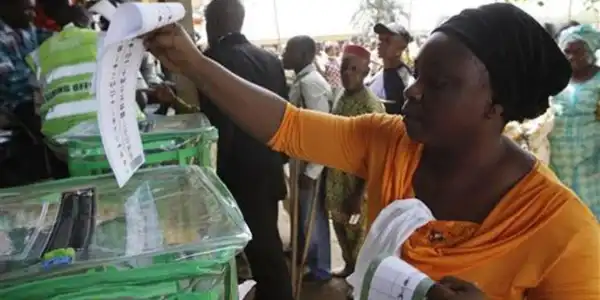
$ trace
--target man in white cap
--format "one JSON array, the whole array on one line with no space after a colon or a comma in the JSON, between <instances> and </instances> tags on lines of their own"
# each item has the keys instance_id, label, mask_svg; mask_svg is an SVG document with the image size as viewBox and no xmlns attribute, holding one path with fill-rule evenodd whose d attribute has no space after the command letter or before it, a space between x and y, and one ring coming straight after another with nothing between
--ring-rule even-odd
<instances>
[{"instance_id":1,"label":"man in white cap","mask_svg":"<svg viewBox=\"0 0 600 300\"><path fill-rule=\"evenodd\" d=\"M379 41L377 51L383 63L383 70L376 74L369 85L372 91L380 98L385 100L386 112L392 114L401 114L404 103L404 97L403 92L412 78L412 70L402 61L402 55L409 43L413 42L413 38L407 30L401 25L397 23L387 24L378 23L374 26L374 30L377 35Z\"/></svg>"}]
</instances>

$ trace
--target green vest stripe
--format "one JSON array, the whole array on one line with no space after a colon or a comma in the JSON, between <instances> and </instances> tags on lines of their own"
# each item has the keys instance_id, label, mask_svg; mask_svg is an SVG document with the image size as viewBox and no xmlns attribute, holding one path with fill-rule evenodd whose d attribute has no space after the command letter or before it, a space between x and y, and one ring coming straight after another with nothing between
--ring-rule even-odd
<instances>
[{"instance_id":1,"label":"green vest stripe","mask_svg":"<svg viewBox=\"0 0 600 300\"><path fill-rule=\"evenodd\" d=\"M52 136L56 132L60 133L65 132L74 126L82 122L95 119L96 117L96 112L91 113L80 114L62 118L45 120L43 125L42 132L43 134Z\"/></svg>"},{"instance_id":2,"label":"green vest stripe","mask_svg":"<svg viewBox=\"0 0 600 300\"><path fill-rule=\"evenodd\" d=\"M97 102L91 88L96 68L96 60L99 39L98 32L88 29L84 29L69 25L64 27L62 31L46 40L40 47L26 58L27 62L34 70L43 87L43 93L45 102L40 108L40 114L43 120L42 132L50 137L63 133L79 123L84 121L95 120L98 107ZM142 113L138 110L138 115L143 117Z\"/></svg>"}]
</instances>

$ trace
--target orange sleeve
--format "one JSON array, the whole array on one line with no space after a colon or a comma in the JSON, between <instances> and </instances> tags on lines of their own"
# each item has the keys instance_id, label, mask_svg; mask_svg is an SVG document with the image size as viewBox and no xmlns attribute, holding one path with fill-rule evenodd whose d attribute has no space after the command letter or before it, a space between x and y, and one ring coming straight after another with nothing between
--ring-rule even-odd
<instances>
[{"instance_id":1,"label":"orange sleeve","mask_svg":"<svg viewBox=\"0 0 600 300\"><path fill-rule=\"evenodd\" d=\"M592 221L572 238L565 251L544 277L539 285L529 293L527 299L532 300L596 300L600 299L600 228L595 220Z\"/></svg>"},{"instance_id":2,"label":"orange sleeve","mask_svg":"<svg viewBox=\"0 0 600 300\"><path fill-rule=\"evenodd\" d=\"M280 127L268 144L275 150L282 152L292 157L335 168L364 178L367 173L367 156L370 151L378 151L371 148L372 133L377 131L389 116L381 114L369 114L356 117L345 117L308 110L300 109L288 104Z\"/></svg>"}]
</instances>

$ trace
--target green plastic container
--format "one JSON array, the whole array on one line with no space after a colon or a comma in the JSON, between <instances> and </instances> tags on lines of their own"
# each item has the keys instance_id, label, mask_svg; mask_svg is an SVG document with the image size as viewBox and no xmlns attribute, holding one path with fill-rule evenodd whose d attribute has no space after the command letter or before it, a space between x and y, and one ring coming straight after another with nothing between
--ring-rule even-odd
<instances>
[{"instance_id":1,"label":"green plastic container","mask_svg":"<svg viewBox=\"0 0 600 300\"><path fill-rule=\"evenodd\" d=\"M153 265L140 268L136 268L128 266L123 267L124 264L107 264L103 266L87 270L74 268L61 273L52 272L45 276L41 276L32 281L17 282L13 281L10 287L0 287L0 297L4 299L25 300L80 300L147 299L210 300L238 300L237 289L238 283L236 270L235 259L227 261L220 261L214 258L210 260L204 260L200 258L190 259L157 256L153 258Z\"/></svg>"},{"instance_id":2,"label":"green plastic container","mask_svg":"<svg viewBox=\"0 0 600 300\"><path fill-rule=\"evenodd\" d=\"M155 116L142 124L140 128L145 156L145 163L141 168L146 168L169 165L196 165L216 168L216 144L218 137L217 131L203 114L186 114L188 115L164 116ZM82 127L76 128L59 138L67 148L68 154L67 160L71 176L84 176L106 174L111 172L95 122Z\"/></svg>"},{"instance_id":3,"label":"green plastic container","mask_svg":"<svg viewBox=\"0 0 600 300\"><path fill-rule=\"evenodd\" d=\"M77 177L16 188L0 190L0 299L28 300L141 299L215 300L237 300L237 279L235 259L251 238L250 232L235 201L211 168L192 166L167 166L137 171L124 188L118 188L112 175ZM52 249L74 248L75 252L74 262L47 268L41 258Z\"/></svg>"}]
</instances>

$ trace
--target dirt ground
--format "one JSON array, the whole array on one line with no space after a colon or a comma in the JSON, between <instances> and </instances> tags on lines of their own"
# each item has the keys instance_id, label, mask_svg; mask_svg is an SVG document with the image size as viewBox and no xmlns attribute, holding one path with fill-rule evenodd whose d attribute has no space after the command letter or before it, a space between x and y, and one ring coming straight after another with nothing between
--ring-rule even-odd
<instances>
[{"instance_id":1,"label":"dirt ground","mask_svg":"<svg viewBox=\"0 0 600 300\"><path fill-rule=\"evenodd\" d=\"M346 300L347 285L344 280L336 279L332 279L329 283L322 285L308 283L303 285L301 292L301 299L297 300L321 300L325 299L330 300ZM288 215L281 204L280 208L279 219L279 230L285 245L289 244L290 240L290 219ZM331 228L332 264L332 270L335 270L343 268L344 264L339 246L334 233L333 228ZM253 300L252 293L244 300Z\"/></svg>"}]
</instances>

